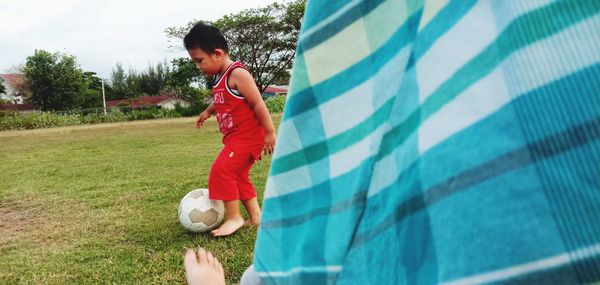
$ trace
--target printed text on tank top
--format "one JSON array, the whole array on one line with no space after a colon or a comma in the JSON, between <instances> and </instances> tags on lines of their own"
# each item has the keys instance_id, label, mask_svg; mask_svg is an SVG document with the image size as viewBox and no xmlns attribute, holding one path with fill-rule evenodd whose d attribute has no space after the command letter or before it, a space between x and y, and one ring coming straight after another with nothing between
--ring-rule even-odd
<instances>
[{"instance_id":1,"label":"printed text on tank top","mask_svg":"<svg viewBox=\"0 0 600 285\"><path fill-rule=\"evenodd\" d=\"M245 68L240 62L233 62L221 76L215 77L212 94L215 113L219 126L219 128L224 137L223 141L254 141L265 134L253 111L244 98L237 90L233 89L228 86L228 82L229 76L234 69L239 68Z\"/></svg>"}]
</instances>

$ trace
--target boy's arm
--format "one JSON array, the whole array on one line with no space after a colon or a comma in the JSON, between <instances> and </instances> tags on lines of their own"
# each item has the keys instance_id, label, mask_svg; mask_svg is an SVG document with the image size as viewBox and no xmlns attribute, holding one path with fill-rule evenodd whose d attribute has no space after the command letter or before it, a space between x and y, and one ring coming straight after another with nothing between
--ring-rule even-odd
<instances>
[{"instance_id":1,"label":"boy's arm","mask_svg":"<svg viewBox=\"0 0 600 285\"><path fill-rule=\"evenodd\" d=\"M210 117L212 113L213 115L214 113L214 106L212 102L199 116L196 122L196 128L198 128L202 127L204 121Z\"/></svg>"},{"instance_id":2,"label":"boy's arm","mask_svg":"<svg viewBox=\"0 0 600 285\"><path fill-rule=\"evenodd\" d=\"M276 139L275 129L271 117L265 104L251 74L245 68L236 68L230 73L229 81L230 87L237 89L246 100L255 113L265 132L264 151L265 154L272 154L275 145Z\"/></svg>"}]
</instances>

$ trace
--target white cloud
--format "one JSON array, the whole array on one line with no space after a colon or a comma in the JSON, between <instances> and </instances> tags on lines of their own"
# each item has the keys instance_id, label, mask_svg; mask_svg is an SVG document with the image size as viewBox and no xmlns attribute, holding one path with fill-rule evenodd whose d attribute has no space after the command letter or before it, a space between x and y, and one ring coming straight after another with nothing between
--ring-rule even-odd
<instances>
[{"instance_id":1,"label":"white cloud","mask_svg":"<svg viewBox=\"0 0 600 285\"><path fill-rule=\"evenodd\" d=\"M37 25L43 25L44 22L54 17L59 17L65 15L73 6L77 0L62 0L50 1L28 0L22 0L18 1L7 1L3 3L0 3L0 35L17 35L27 31L28 30Z\"/></svg>"},{"instance_id":2,"label":"white cloud","mask_svg":"<svg viewBox=\"0 0 600 285\"><path fill-rule=\"evenodd\" d=\"M77 57L78 62L84 70L94 71L106 79L118 61L126 68L130 67L137 70L145 69L148 65L178 57L188 56L185 51L173 52L168 50L169 42L164 30L172 26L182 26L194 19L215 20L224 15L250 8L263 7L277 0L245 0L225 1L203 0L175 0L169 1L149 0L145 1L137 0L124 1L120 0L91 1L81 0L56 0L52 1L34 0L0 0L0 67L0 73L6 72L15 65L24 63L27 57L33 54L35 49L41 49L51 52L63 52Z\"/></svg>"}]
</instances>

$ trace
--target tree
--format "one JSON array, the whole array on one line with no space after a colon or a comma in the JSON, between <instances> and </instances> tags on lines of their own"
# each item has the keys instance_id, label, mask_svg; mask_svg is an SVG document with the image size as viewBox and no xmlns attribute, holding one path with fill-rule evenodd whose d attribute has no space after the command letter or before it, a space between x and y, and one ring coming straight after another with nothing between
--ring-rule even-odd
<instances>
[{"instance_id":1,"label":"tree","mask_svg":"<svg viewBox=\"0 0 600 285\"><path fill-rule=\"evenodd\" d=\"M4 84L1 84L0 82L0 94L4 94L6 91Z\"/></svg>"},{"instance_id":2,"label":"tree","mask_svg":"<svg viewBox=\"0 0 600 285\"><path fill-rule=\"evenodd\" d=\"M150 95L158 95L163 88L165 84L166 78L170 71L169 66L165 63L158 63L155 67L149 66L146 72L140 74L138 79L139 83L139 88L141 92Z\"/></svg>"},{"instance_id":3,"label":"tree","mask_svg":"<svg viewBox=\"0 0 600 285\"><path fill-rule=\"evenodd\" d=\"M87 71L83 73L84 79L86 83L87 88L95 90L102 91L102 79L98 77L96 72Z\"/></svg>"},{"instance_id":4,"label":"tree","mask_svg":"<svg viewBox=\"0 0 600 285\"><path fill-rule=\"evenodd\" d=\"M141 80L140 76L135 70L131 69L130 69L126 77L126 87L127 93L126 97L129 98L133 98L138 97L142 95L141 86Z\"/></svg>"},{"instance_id":5,"label":"tree","mask_svg":"<svg viewBox=\"0 0 600 285\"><path fill-rule=\"evenodd\" d=\"M138 72L132 69L131 69L126 73L120 63L117 63L116 67L111 74L110 92L108 96L111 99L115 99L134 98L143 95L159 95L164 87L165 87L166 81L171 71L167 63L158 63L155 67L150 65L145 72Z\"/></svg>"},{"instance_id":6,"label":"tree","mask_svg":"<svg viewBox=\"0 0 600 285\"><path fill-rule=\"evenodd\" d=\"M112 70L111 75L110 81L111 91L108 96L111 99L122 99L126 98L127 92L127 80L126 75L121 63L117 63L115 69Z\"/></svg>"},{"instance_id":7,"label":"tree","mask_svg":"<svg viewBox=\"0 0 600 285\"><path fill-rule=\"evenodd\" d=\"M76 57L60 53L56 53L52 54L42 50L36 50L33 55L27 58L26 64L24 70L30 89L32 93L29 101L38 106L43 110L61 110L77 108L81 107L83 99L82 95L86 89L83 73L76 63Z\"/></svg>"},{"instance_id":8,"label":"tree","mask_svg":"<svg viewBox=\"0 0 600 285\"><path fill-rule=\"evenodd\" d=\"M103 106L102 95L102 79L96 76L96 73L88 71L83 73L84 79L85 85L86 83L86 88L83 94L83 98L82 107L85 108L90 108L101 107Z\"/></svg>"},{"instance_id":9,"label":"tree","mask_svg":"<svg viewBox=\"0 0 600 285\"><path fill-rule=\"evenodd\" d=\"M273 83L284 84L289 80L289 71L292 65L306 1L302 0L296 0L285 4L275 3L263 8L248 9L235 14L227 15L212 23L222 31L229 43L231 57L242 62L247 65L252 73L261 92ZM198 20L190 21L185 27L171 27L164 30L170 38L182 39Z\"/></svg>"},{"instance_id":10,"label":"tree","mask_svg":"<svg viewBox=\"0 0 600 285\"><path fill-rule=\"evenodd\" d=\"M171 61L173 68L171 72L167 74L165 84L175 90L176 96L186 99L191 102L197 98L194 92L190 92L190 86L193 82L203 86L207 82L204 76L198 70L193 62L188 58L176 58Z\"/></svg>"}]
</instances>

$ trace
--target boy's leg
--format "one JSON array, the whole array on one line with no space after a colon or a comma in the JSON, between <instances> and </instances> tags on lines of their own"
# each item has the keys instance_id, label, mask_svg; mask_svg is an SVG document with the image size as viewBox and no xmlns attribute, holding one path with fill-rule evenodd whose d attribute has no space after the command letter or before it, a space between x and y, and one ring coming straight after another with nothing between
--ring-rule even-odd
<instances>
[{"instance_id":1,"label":"boy's leg","mask_svg":"<svg viewBox=\"0 0 600 285\"><path fill-rule=\"evenodd\" d=\"M255 163L251 156L248 164L240 173L237 178L237 185L240 197L240 199L249 215L249 220L244 223L249 224L259 225L260 223L261 211L257 199L256 195L256 191L253 185L250 180L249 175L250 170L253 164Z\"/></svg>"},{"instance_id":2,"label":"boy's leg","mask_svg":"<svg viewBox=\"0 0 600 285\"><path fill-rule=\"evenodd\" d=\"M230 201L223 201L225 207L226 215L226 219L224 223L218 228L210 232L215 236L227 236L232 234L236 232L240 228L244 225L244 220L240 212L239 200L234 200Z\"/></svg>"},{"instance_id":3,"label":"boy's leg","mask_svg":"<svg viewBox=\"0 0 600 285\"><path fill-rule=\"evenodd\" d=\"M250 199L244 200L242 202L245 208L249 215L249 220L244 223L247 224L259 225L261 220L261 210L258 204L257 198L255 197Z\"/></svg>"},{"instance_id":4,"label":"boy's leg","mask_svg":"<svg viewBox=\"0 0 600 285\"><path fill-rule=\"evenodd\" d=\"M210 172L209 181L209 187L210 199L217 200L223 200L226 212L226 221L217 229L210 232L216 236L224 236L231 235L241 227L245 223L241 215L239 207L239 191L237 188L237 177L240 172L247 164L245 160L240 159L239 155L237 155L229 147L225 146L213 164Z\"/></svg>"}]
</instances>

